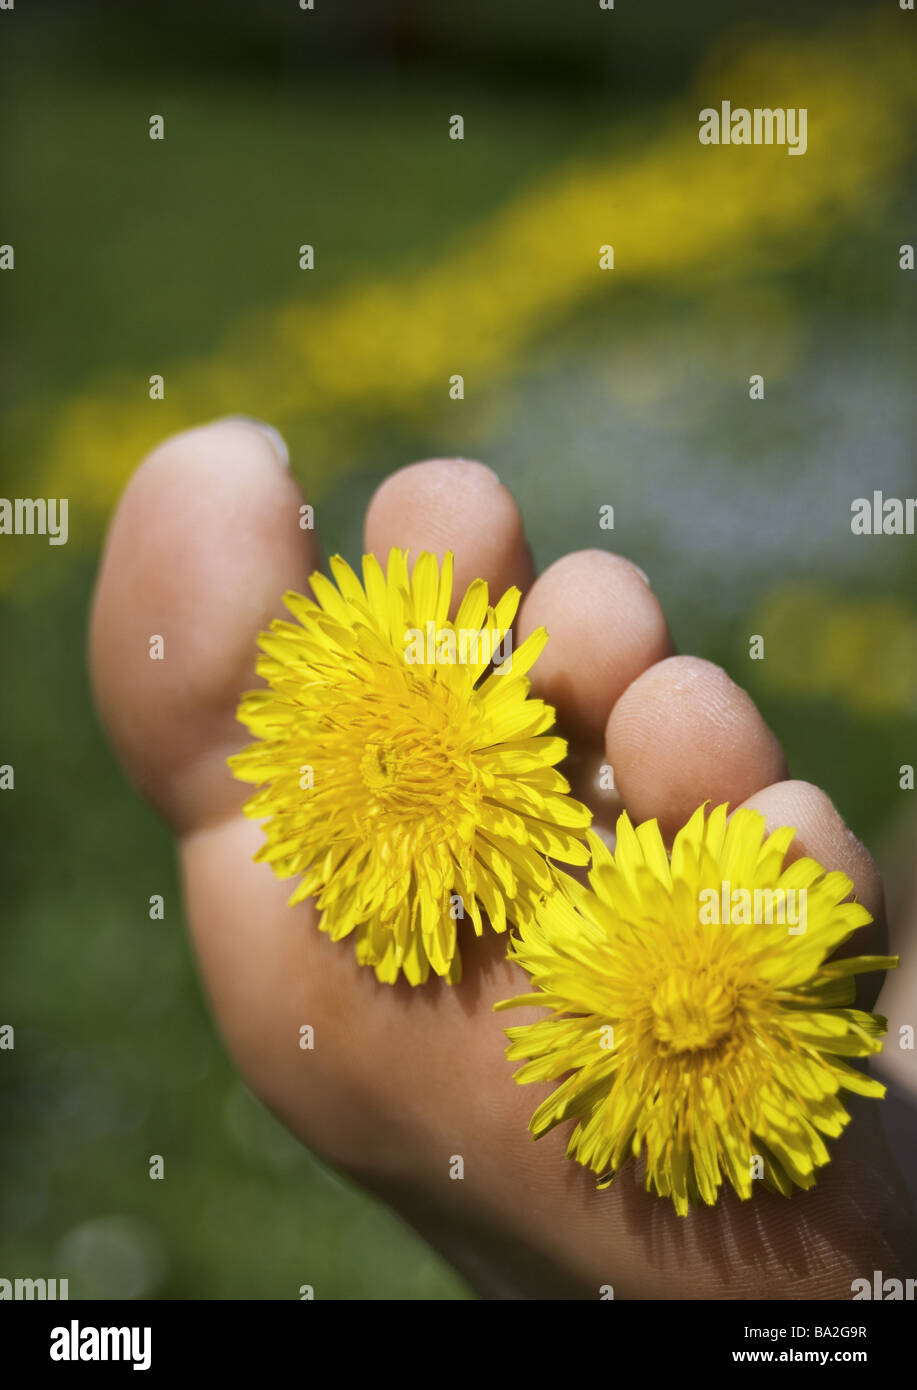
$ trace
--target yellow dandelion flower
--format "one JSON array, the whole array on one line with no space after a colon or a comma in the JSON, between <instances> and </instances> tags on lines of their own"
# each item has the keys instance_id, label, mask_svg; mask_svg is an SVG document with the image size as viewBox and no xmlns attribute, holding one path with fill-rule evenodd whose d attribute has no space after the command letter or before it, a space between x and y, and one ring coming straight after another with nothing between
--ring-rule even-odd
<instances>
[{"instance_id":1,"label":"yellow dandelion flower","mask_svg":"<svg viewBox=\"0 0 917 1390\"><path fill-rule=\"evenodd\" d=\"M544 734L553 725L553 709L529 695L528 672L548 638L541 628L513 651L511 626L521 594L513 587L492 608L484 580L472 582L450 622L453 558L421 553L409 578L406 553L392 549L385 573L373 555L363 556L363 583L338 555L329 562L336 584L318 573L310 581L316 601L290 592L284 600L297 622L277 621L261 637L257 669L270 688L244 695L237 716L259 741L228 761L235 775L260 787L244 808L248 816L265 820L266 842L257 854L281 878L302 875L289 903L315 895L323 929L335 940L356 932L356 957L389 983L402 972L413 985L427 979L430 969L454 983L461 975L456 926L466 914L481 935L484 913L497 932L528 917L554 885L556 872L549 861L588 864L583 832L591 820L589 810L568 796L569 785L555 766L567 752L564 740Z\"/></svg>"},{"instance_id":2,"label":"yellow dandelion flower","mask_svg":"<svg viewBox=\"0 0 917 1390\"><path fill-rule=\"evenodd\" d=\"M508 1029L510 1059L528 1059L515 1076L520 1083L563 1080L536 1111L529 1125L536 1139L564 1120L577 1119L567 1154L599 1174L599 1187L607 1186L628 1158L644 1156L646 1189L672 1199L679 1216L699 1201L714 1204L724 1176L743 1200L751 1197L755 1178L789 1197L794 1184L807 1189L830 1156L823 1138L838 1136L849 1119L840 1090L881 1097L885 1088L841 1059L879 1052L886 1020L853 1008L856 974L895 966L896 958L875 956L829 960L837 947L872 918L863 906L847 899L853 885L842 872L827 872L810 857L783 866L795 830L784 826L765 838L763 816L741 808L727 821L725 804L706 816L702 805L676 836L669 859L655 819L634 828L626 814L619 817L614 854L590 831L593 864L587 888L563 873L560 888L511 942L511 956L529 973L537 992L502 1002L496 1008L538 1004L554 1011L540 1021Z\"/></svg>"}]
</instances>

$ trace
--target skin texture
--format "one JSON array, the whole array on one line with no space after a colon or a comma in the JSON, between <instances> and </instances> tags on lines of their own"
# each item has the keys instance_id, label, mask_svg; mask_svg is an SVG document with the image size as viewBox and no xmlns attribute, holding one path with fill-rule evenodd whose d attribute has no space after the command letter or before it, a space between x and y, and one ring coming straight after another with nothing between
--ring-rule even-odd
<instances>
[{"instance_id":1,"label":"skin texture","mask_svg":"<svg viewBox=\"0 0 917 1390\"><path fill-rule=\"evenodd\" d=\"M548 1087L515 1085L502 1028L540 1016L535 1008L494 1016L493 1001L526 990L528 977L505 960L505 938L464 936L462 985L385 986L355 964L351 943L334 944L316 929L313 905L286 906L292 887L252 860L263 833L239 811L249 790L231 777L224 760L249 740L234 718L239 692L253 687L256 634L280 615L284 590L306 591L308 576L320 563L315 533L299 529L300 490L267 434L250 422L224 420L166 441L138 469L119 504L102 561L91 624L91 668L99 708L127 773L177 835L190 928L217 1024L247 1083L302 1141L389 1202L489 1297L599 1297L601 1285L613 1284L616 1298L850 1298L851 1280L878 1269L901 1278L917 1273L913 1214L871 1103L850 1098L854 1119L813 1191L788 1199L762 1191L746 1204L727 1192L717 1205L679 1220L668 1204L643 1192L629 1167L606 1193L596 1192L591 1174L564 1159L568 1125L533 1144L526 1122ZM655 815L669 834L707 797L760 808L770 825L795 824L800 849L849 874L879 923L855 941L855 952L882 949L882 890L873 861L817 787L788 779L782 750L750 699L722 670L699 658L674 655L661 605L641 572L623 558L592 550L564 556L536 580L516 503L489 468L467 461L435 460L401 470L381 484L367 511L364 546L383 560L392 546L455 552L456 593L480 575L497 595L512 583L524 590L517 639L543 623L552 637L533 673L534 692L555 703L562 729L572 735L571 778L607 828L623 802L637 819ZM606 758L615 768L620 795L599 792L596 773ZM165 661L149 662L149 637L164 636ZM314 1051L298 1048L301 1025L315 1028ZM463 1156L465 1181L450 1180L450 1159Z\"/></svg>"}]
</instances>

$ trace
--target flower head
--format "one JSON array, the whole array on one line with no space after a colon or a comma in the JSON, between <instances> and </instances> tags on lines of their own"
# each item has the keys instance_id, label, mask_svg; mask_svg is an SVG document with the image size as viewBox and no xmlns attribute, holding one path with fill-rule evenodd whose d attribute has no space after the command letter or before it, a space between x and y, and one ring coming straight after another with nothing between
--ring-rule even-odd
<instances>
[{"instance_id":1,"label":"flower head","mask_svg":"<svg viewBox=\"0 0 917 1390\"><path fill-rule=\"evenodd\" d=\"M619 818L613 855L592 831L591 891L564 874L562 885L511 943L511 956L528 972L537 991L496 1006L541 1005L553 1011L540 1021L508 1029L510 1059L530 1059L515 1075L519 1083L564 1079L534 1113L530 1127L536 1139L564 1120L576 1119L567 1154L599 1174L599 1187L606 1186L629 1157L644 1155L646 1189L671 1198L680 1216L695 1202L715 1203L724 1176L742 1199L751 1197L755 1177L786 1195L814 1184L816 1169L830 1160L823 1136L837 1137L849 1119L840 1090L881 1097L885 1088L842 1060L879 1052L885 1020L852 1008L856 973L892 967L896 959L876 956L830 960L836 948L871 917L863 906L847 899L853 885L842 872L826 872L811 857L783 866L795 830L785 826L764 839L764 817L741 808L728 821L724 805L706 817L702 805L676 836L669 860L655 819L634 828L625 813Z\"/></svg>"},{"instance_id":2,"label":"flower head","mask_svg":"<svg viewBox=\"0 0 917 1390\"><path fill-rule=\"evenodd\" d=\"M302 875L290 904L315 894L323 928L336 940L355 931L357 959L374 967L380 980L393 982L402 970L412 985L427 979L430 968L454 982L461 974L456 925L467 914L480 935L484 913L498 933L530 916L556 880L549 858L573 865L589 862L583 834L591 813L567 795L570 786L554 766L567 752L563 739L544 735L553 724L553 709L529 696L527 673L548 637L541 628L512 652L510 627L521 595L512 588L492 608L484 580L471 584L451 622L452 556L420 555L409 577L406 553L392 549L385 574L373 555L363 556L363 583L339 556L329 562L337 586L318 573L310 581L316 601L289 592L284 600L297 622L275 621L261 639L257 669L270 688L244 695L238 717L259 740L229 762L236 776L260 787L244 808L249 816L266 819L266 842L257 855L281 877Z\"/></svg>"}]
</instances>

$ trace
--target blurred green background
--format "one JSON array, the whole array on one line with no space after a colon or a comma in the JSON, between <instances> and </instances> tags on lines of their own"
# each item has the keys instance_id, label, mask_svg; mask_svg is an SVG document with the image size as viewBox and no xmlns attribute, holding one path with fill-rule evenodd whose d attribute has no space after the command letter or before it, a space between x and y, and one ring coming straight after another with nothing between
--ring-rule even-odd
<instances>
[{"instance_id":1,"label":"blurred green background","mask_svg":"<svg viewBox=\"0 0 917 1390\"><path fill-rule=\"evenodd\" d=\"M168 835L122 781L93 715L84 669L86 611L106 520L135 463L161 435L228 413L265 417L285 433L328 552L359 558L362 514L376 482L401 463L441 454L478 457L493 465L518 498L540 566L568 550L605 545L642 564L668 611L677 646L722 663L750 691L785 744L794 775L821 783L893 877L909 794L898 789L898 765L916 761L914 539L852 536L849 504L863 494L914 495L916 274L898 269L898 245L917 240L914 179L917 19L891 3L622 3L610 13L591 3L322 3L312 12L271 4L19 6L0 15L4 186L0 241L15 246L15 270L3 273L2 495L70 497L70 543L54 549L39 537L0 537L1 763L15 767L15 791L2 791L0 1022L15 1025L16 1050L0 1053L0 1276L70 1276L72 1297L295 1297L307 1281L324 1297L468 1298L463 1282L391 1215L297 1147L236 1078L213 1031L189 954ZM697 112L728 97L735 105L808 107L808 150L700 148ZM149 1181L149 1155L166 1155L166 1181ZM148 919L150 894L166 897L165 921ZM315 246L315 270L299 270L300 244ZM750 635L765 636L765 661L749 660ZM165 140L148 139L150 115L165 117ZM447 138L452 114L464 115L465 140ZM464 375L465 400L449 400L451 374ZM165 376L165 399L149 400L151 374ZM598 269L603 243L615 246L615 270ZM764 400L749 400L751 374L765 376ZM605 504L614 506L615 531L598 528Z\"/></svg>"}]
</instances>

